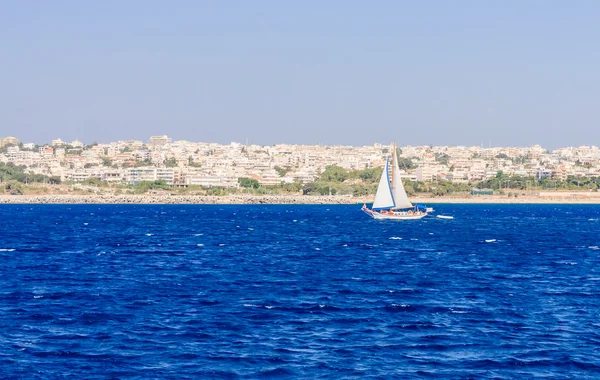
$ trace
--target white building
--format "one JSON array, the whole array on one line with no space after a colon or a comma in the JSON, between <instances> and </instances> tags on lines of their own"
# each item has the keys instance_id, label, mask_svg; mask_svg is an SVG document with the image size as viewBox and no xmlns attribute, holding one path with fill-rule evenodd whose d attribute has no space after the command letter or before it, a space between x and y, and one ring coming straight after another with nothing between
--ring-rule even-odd
<instances>
[{"instance_id":1,"label":"white building","mask_svg":"<svg viewBox=\"0 0 600 380\"><path fill-rule=\"evenodd\" d=\"M166 135L162 135L164 136L154 136L150 137L150 139L149 144L153 146L163 146L171 143L173 141Z\"/></svg>"},{"instance_id":2,"label":"white building","mask_svg":"<svg viewBox=\"0 0 600 380\"><path fill-rule=\"evenodd\" d=\"M207 187L216 187L235 188L239 187L238 179L232 176L227 176L204 174L194 174L188 175L185 179L185 184L190 185L195 185Z\"/></svg>"}]
</instances>

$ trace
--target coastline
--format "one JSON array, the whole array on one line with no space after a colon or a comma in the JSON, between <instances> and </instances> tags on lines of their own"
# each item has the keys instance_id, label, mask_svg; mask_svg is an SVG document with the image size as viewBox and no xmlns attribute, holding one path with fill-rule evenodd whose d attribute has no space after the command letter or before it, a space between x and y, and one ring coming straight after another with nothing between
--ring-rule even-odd
<instances>
[{"instance_id":1,"label":"coastline","mask_svg":"<svg viewBox=\"0 0 600 380\"><path fill-rule=\"evenodd\" d=\"M0 195L0 204L354 204L360 202L357 198L338 196L314 196L292 195L238 195L216 196L181 195L150 195L146 194L136 195L71 195L59 194L55 195L46 194L42 195Z\"/></svg>"},{"instance_id":2,"label":"coastline","mask_svg":"<svg viewBox=\"0 0 600 380\"><path fill-rule=\"evenodd\" d=\"M332 204L353 204L372 203L372 198L345 196L284 195L237 195L215 196L179 195L109 195L105 194L91 195L48 194L38 195L15 195L1 194L0 199L0 204ZM544 196L536 195L524 195L517 198L499 195L485 196L467 196L423 197L417 196L411 197L411 201L415 204L433 205L438 204L600 204L600 196L596 196L597 193L585 193L564 196L559 193Z\"/></svg>"}]
</instances>

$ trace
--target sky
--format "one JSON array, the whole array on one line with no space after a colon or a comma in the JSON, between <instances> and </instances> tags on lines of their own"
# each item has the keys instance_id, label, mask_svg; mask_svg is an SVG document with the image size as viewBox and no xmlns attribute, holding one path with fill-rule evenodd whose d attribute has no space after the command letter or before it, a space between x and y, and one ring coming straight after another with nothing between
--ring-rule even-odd
<instances>
[{"instance_id":1,"label":"sky","mask_svg":"<svg viewBox=\"0 0 600 380\"><path fill-rule=\"evenodd\" d=\"M147 141L150 136L167 134L175 140L229 143L233 141L264 145L283 144L367 145L395 141L400 145L543 146L550 149L566 146L600 145L600 1L509 0L505 1L389 1L315 0L293 1L110 0L96 1L58 0L54 1L0 1L0 137L12 135L24 142L44 143L54 139L106 142L131 139Z\"/></svg>"}]
</instances>

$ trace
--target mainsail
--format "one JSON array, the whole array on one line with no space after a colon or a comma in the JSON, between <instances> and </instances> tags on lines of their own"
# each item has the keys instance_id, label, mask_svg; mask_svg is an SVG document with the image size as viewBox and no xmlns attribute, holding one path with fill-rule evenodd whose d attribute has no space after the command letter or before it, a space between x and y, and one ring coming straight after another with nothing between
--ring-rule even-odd
<instances>
[{"instance_id":1,"label":"mainsail","mask_svg":"<svg viewBox=\"0 0 600 380\"><path fill-rule=\"evenodd\" d=\"M396 207L396 203L394 201L394 197L392 193L392 189L390 185L389 176L389 157L384 168L382 172L374 202L372 208L375 209L387 209Z\"/></svg>"},{"instance_id":2,"label":"mainsail","mask_svg":"<svg viewBox=\"0 0 600 380\"><path fill-rule=\"evenodd\" d=\"M394 150L394 162L393 175L392 177L394 182L392 187L393 189L393 196L396 210L397 209L412 208L413 206L409 200L404 188L402 180L400 176L400 171L398 163L397 156L396 152Z\"/></svg>"}]
</instances>

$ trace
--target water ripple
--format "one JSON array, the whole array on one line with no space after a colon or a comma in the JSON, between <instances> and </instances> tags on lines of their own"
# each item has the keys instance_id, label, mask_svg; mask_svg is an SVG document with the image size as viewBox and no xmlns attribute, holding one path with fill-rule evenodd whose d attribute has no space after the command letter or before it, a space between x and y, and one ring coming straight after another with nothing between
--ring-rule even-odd
<instances>
[{"instance_id":1,"label":"water ripple","mask_svg":"<svg viewBox=\"0 0 600 380\"><path fill-rule=\"evenodd\" d=\"M600 294L599 207L587 205L436 205L437 212L455 219L427 218L417 222L389 223L370 220L355 206L68 205L1 205L0 212L9 223L0 224L0 256L3 262L0 286L0 372L6 378L170 378L174 379L223 378L521 378L600 378L600 308L596 296Z\"/></svg>"}]
</instances>

